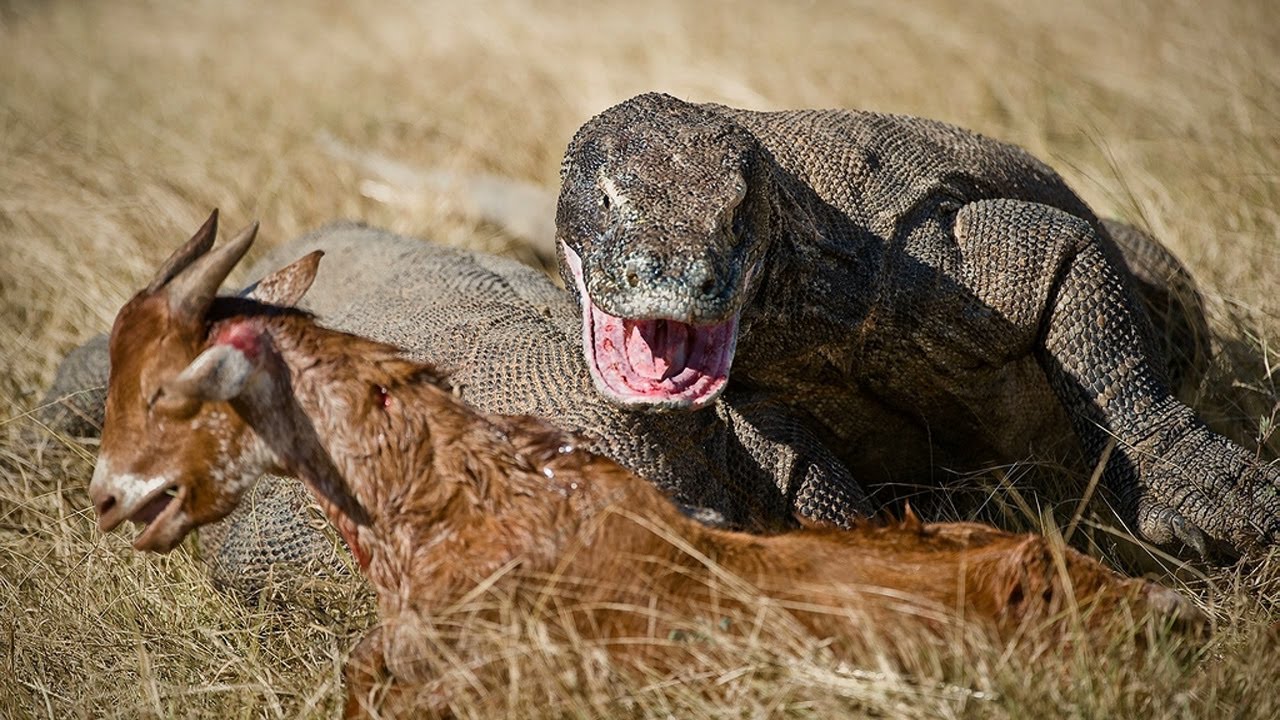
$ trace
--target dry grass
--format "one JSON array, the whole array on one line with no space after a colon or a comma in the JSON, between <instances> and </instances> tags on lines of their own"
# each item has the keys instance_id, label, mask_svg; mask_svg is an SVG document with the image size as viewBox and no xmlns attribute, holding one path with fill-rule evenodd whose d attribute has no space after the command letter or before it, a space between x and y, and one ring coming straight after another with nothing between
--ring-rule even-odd
<instances>
[{"instance_id":1,"label":"dry grass","mask_svg":"<svg viewBox=\"0 0 1280 720\"><path fill-rule=\"evenodd\" d=\"M1187 261L1205 288L1222 352L1197 401L1218 428L1272 458L1280 449L1269 429L1280 397L1272 373L1280 330L1280 175L1280 26L1270 0L1209 6L1191 0L1062 3L989 0L960 8L954 3L587 3L251 2L244 0L91 3L0 0L0 422L0 714L5 717L144 716L288 717L332 714L339 694L339 668L357 632L371 621L363 598L335 589L327 610L244 606L209 589L189 547L164 558L135 556L121 538L96 534L84 492L94 447L44 435L33 442L25 415L69 347L102 329L155 265L215 205L231 225L258 216L268 241L282 240L341 215L452 243L503 251L511 241L460 216L447 196L390 207L360 195L358 174L318 150L318 132L422 166L492 171L551 185L569 133L591 113L644 89L756 107L849 106L935 116L1023 144L1058 167L1097 210L1147 226ZM1174 582L1203 600L1223 625L1199 663L1177 664L1157 647L1142 664L1065 651L1030 668L1002 660L947 670L945 685L866 672L843 673L797 638L776 634L747 647L715 648L696 683L616 677L581 648L548 645L530 622L493 631L524 679L500 690L498 715L1018 717L1041 715L1275 717L1280 664L1268 629L1280 588L1273 562Z\"/></svg>"}]
</instances>

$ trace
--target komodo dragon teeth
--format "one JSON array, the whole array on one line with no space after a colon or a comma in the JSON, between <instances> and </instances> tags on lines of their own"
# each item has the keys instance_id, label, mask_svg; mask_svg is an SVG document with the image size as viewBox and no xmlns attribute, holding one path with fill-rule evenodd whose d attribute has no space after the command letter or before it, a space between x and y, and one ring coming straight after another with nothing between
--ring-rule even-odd
<instances>
[{"instance_id":1,"label":"komodo dragon teeth","mask_svg":"<svg viewBox=\"0 0 1280 720\"><path fill-rule=\"evenodd\" d=\"M1170 394L1170 373L1191 369L1179 356L1164 357L1135 289L1157 308L1156 295L1177 296L1181 309L1158 319L1189 340L1192 357L1207 333L1195 287L1177 261L1134 228L1101 221L1053 170L1021 149L944 123L916 118L846 110L748 111L649 93L624 101L588 121L572 138L563 160L556 221L562 274L585 308L602 307L631 322L657 317L690 317L709 324L740 316L742 325L727 387L746 386L806 414L834 452L867 488L930 476L940 467L966 471L1071 444L1087 467L1116 442L1102 479L1128 522L1150 541L1207 551L1207 540L1237 552L1271 544L1280 525L1280 468L1264 466L1210 430ZM639 406L690 407L660 396L620 393L608 382L596 384L615 401ZM1163 288L1141 269L1154 263L1173 270ZM585 345L588 363L599 365L600 346ZM1138 260L1138 280L1125 265L1125 254Z\"/></svg>"},{"instance_id":2,"label":"komodo dragon teeth","mask_svg":"<svg viewBox=\"0 0 1280 720\"><path fill-rule=\"evenodd\" d=\"M672 409L701 409L715 400L725 390L737 340L738 318L736 313L726 320L708 325L691 324L667 318L638 319L617 317L595 305L586 294L580 262L572 250L564 247L565 261L569 266L582 302L582 340L589 371L596 386L607 397L621 400L621 404Z\"/></svg>"}]
</instances>

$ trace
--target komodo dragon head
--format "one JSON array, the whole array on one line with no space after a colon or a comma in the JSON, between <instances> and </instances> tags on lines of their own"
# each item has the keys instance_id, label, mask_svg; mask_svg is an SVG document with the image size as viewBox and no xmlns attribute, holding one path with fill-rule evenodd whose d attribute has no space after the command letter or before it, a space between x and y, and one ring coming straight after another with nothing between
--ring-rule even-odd
<instances>
[{"instance_id":1,"label":"komodo dragon head","mask_svg":"<svg viewBox=\"0 0 1280 720\"><path fill-rule=\"evenodd\" d=\"M556 222L561 271L567 286L576 290L582 310L584 351L595 385L607 397L624 405L663 409L698 409L711 403L725 388L737 342L743 308L755 292L769 236L769 179L762 147L749 132L721 116L664 94L645 94L608 109L585 124L571 140L563 162Z\"/></svg>"}]
</instances>

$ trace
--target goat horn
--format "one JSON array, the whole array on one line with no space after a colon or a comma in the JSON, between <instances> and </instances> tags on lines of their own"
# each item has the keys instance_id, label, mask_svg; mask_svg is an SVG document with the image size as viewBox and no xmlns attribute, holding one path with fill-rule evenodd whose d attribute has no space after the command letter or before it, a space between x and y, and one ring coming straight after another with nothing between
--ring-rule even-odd
<instances>
[{"instance_id":1,"label":"goat horn","mask_svg":"<svg viewBox=\"0 0 1280 720\"><path fill-rule=\"evenodd\" d=\"M217 230L218 211L216 207L204 223L189 240L169 257L157 273L147 288L147 292L153 293L158 291L198 258L206 254L213 245Z\"/></svg>"},{"instance_id":2,"label":"goat horn","mask_svg":"<svg viewBox=\"0 0 1280 720\"><path fill-rule=\"evenodd\" d=\"M911 507L909 501L904 502L903 516L901 526L903 529L915 532L923 532L923 524L919 517Z\"/></svg>"},{"instance_id":3,"label":"goat horn","mask_svg":"<svg viewBox=\"0 0 1280 720\"><path fill-rule=\"evenodd\" d=\"M170 281L167 287L170 307L176 315L195 319L202 318L226 277L251 246L260 224L256 221L239 232L232 240L201 256Z\"/></svg>"}]
</instances>

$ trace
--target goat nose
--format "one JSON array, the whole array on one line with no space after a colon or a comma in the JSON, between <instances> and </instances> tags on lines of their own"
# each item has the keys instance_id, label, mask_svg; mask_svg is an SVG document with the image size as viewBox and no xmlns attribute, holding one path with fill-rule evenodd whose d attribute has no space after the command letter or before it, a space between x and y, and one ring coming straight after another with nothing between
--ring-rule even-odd
<instances>
[{"instance_id":1,"label":"goat nose","mask_svg":"<svg viewBox=\"0 0 1280 720\"><path fill-rule=\"evenodd\" d=\"M118 497L114 491L105 489L101 487L96 487L90 486L90 499L99 518L103 517L113 510L119 503Z\"/></svg>"}]
</instances>

